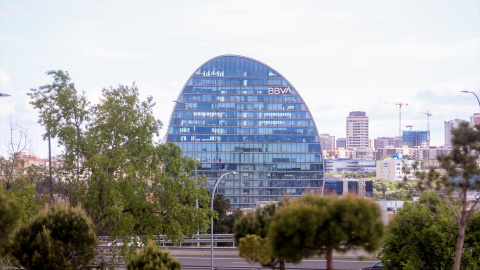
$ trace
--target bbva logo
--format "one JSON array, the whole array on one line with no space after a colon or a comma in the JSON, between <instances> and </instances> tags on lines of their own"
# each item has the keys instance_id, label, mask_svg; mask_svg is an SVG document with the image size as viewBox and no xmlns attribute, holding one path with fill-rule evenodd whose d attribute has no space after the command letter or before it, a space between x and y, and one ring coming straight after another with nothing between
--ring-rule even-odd
<instances>
[{"instance_id":1,"label":"bbva logo","mask_svg":"<svg viewBox=\"0 0 480 270\"><path fill-rule=\"evenodd\" d=\"M292 94L292 92L290 88L288 87L272 87L268 88L268 94L277 94L275 95L282 94L288 94L286 93Z\"/></svg>"}]
</instances>

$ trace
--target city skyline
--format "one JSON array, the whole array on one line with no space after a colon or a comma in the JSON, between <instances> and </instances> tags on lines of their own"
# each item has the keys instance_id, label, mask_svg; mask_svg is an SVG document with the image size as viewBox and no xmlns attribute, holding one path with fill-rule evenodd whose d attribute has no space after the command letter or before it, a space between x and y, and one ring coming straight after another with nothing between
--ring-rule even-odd
<instances>
[{"instance_id":1,"label":"city skyline","mask_svg":"<svg viewBox=\"0 0 480 270\"><path fill-rule=\"evenodd\" d=\"M148 1L132 4L128 1L103 2L87 1L68 3L54 1L30 2L4 1L0 2L0 92L12 96L0 98L0 155L6 155L6 140L9 136L9 119L28 130L32 137L33 153L43 157L47 154L47 143L40 138L45 129L37 123L37 113L28 103L27 90L53 82L44 72L54 69L61 69L69 72L78 90L85 91L90 100L96 100L104 87L136 83L143 99L152 95L157 103L154 114L163 121L162 138L165 134L173 104L188 77L193 74L198 65L217 55L232 54L255 58L274 67L299 89L317 124L319 133L327 133L338 137L345 137L345 117L352 111L364 111L369 117L369 138L398 135L398 107L395 103L409 103L402 107L402 131L410 124L414 130L427 130L427 117L423 112L430 112L431 146L444 145L444 122L459 118L468 121L473 114L480 111L475 95L459 91L470 91L480 94L480 1L395 1L351 1L346 3L307 1L300 4L288 1L245 1L242 6L227 1L163 3ZM53 155L61 154L58 149L54 149Z\"/></svg>"}]
</instances>

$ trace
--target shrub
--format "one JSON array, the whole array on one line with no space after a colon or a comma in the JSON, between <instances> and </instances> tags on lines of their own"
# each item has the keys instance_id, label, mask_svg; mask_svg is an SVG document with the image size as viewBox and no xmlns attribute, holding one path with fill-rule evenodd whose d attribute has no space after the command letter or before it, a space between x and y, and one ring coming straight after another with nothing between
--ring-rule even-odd
<instances>
[{"instance_id":1,"label":"shrub","mask_svg":"<svg viewBox=\"0 0 480 270\"><path fill-rule=\"evenodd\" d=\"M157 269L168 270L180 270L181 266L180 262L176 259L172 258L169 253L162 250L155 245L153 241L150 240L148 246L142 248L139 253L135 255L128 261L126 265L128 270L138 270L142 269L147 270L153 270Z\"/></svg>"},{"instance_id":2,"label":"shrub","mask_svg":"<svg viewBox=\"0 0 480 270\"><path fill-rule=\"evenodd\" d=\"M93 229L93 223L83 210L79 207L73 208L68 205L58 203L51 206L46 206L39 214L32 218L28 224L20 229L15 238L15 243L12 249L12 254L19 262L23 266L28 269L79 269L86 268L95 255L95 249L97 242Z\"/></svg>"},{"instance_id":3,"label":"shrub","mask_svg":"<svg viewBox=\"0 0 480 270\"><path fill-rule=\"evenodd\" d=\"M10 246L12 243L13 232L16 230L18 222L20 219L20 215L18 203L13 199L9 198L7 195L0 191L0 253L0 257L8 254L10 250Z\"/></svg>"}]
</instances>

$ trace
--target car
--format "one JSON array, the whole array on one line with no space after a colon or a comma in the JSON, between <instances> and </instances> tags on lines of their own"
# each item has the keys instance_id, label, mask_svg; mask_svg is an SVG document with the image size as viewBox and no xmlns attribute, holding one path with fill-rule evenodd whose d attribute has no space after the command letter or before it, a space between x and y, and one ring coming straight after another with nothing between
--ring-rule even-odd
<instances>
[{"instance_id":1,"label":"car","mask_svg":"<svg viewBox=\"0 0 480 270\"><path fill-rule=\"evenodd\" d=\"M131 246L138 247L142 247L143 245L143 243L139 237L134 237L136 238L131 239L131 241L127 243L128 248L129 247ZM116 239L112 241L107 243L107 246L112 247L121 247L124 245L124 241L121 239Z\"/></svg>"},{"instance_id":2,"label":"car","mask_svg":"<svg viewBox=\"0 0 480 270\"><path fill-rule=\"evenodd\" d=\"M371 266L362 268L361 270L373 270L384 269L384 264L381 262L379 262Z\"/></svg>"}]
</instances>

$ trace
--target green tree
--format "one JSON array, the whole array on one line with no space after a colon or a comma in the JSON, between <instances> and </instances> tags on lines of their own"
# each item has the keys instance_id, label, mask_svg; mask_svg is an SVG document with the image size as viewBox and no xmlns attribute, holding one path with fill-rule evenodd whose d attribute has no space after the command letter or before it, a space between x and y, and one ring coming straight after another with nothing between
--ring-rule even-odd
<instances>
[{"instance_id":1,"label":"green tree","mask_svg":"<svg viewBox=\"0 0 480 270\"><path fill-rule=\"evenodd\" d=\"M333 269L332 260L333 251L344 252L356 248L363 248L369 252L373 252L379 247L381 238L383 234L383 224L380 220L380 207L374 202L367 199L351 196L340 198L331 196L306 195L301 198L293 201L278 210L274 216L269 228L268 237L274 256L283 258L293 263L299 263L303 258L326 254L327 262L327 269Z\"/></svg>"},{"instance_id":2,"label":"green tree","mask_svg":"<svg viewBox=\"0 0 480 270\"><path fill-rule=\"evenodd\" d=\"M263 239L267 238L268 231L272 218L276 214L277 205L273 204L269 204L264 207L253 212L248 213L236 221L234 227L234 233L235 243L238 247L240 240L248 235L256 235ZM273 269L278 268L284 270L285 268L285 260L280 257L274 257L270 253L271 261L262 265ZM286 204L286 202L280 202L280 205Z\"/></svg>"},{"instance_id":3,"label":"green tree","mask_svg":"<svg viewBox=\"0 0 480 270\"><path fill-rule=\"evenodd\" d=\"M263 264L267 264L271 261L270 254L270 248L265 238L263 238L257 235L247 235L244 237L240 238L239 247L238 245L239 252L239 256L246 259L247 262L252 265L252 270L254 270L254 266L256 262Z\"/></svg>"},{"instance_id":4,"label":"green tree","mask_svg":"<svg viewBox=\"0 0 480 270\"><path fill-rule=\"evenodd\" d=\"M462 122L457 129L452 130L452 138L453 148L450 154L438 156L441 166L447 172L443 174L433 168L426 172L417 172L416 174L419 179L419 188L422 190L436 190L443 200L452 211L448 212L439 207L438 210L454 221L458 226L456 246L455 253L454 270L459 270L461 265L463 248L465 240L465 233L468 222L480 201L480 197L469 202L468 197L468 191L476 191L480 189L480 168L478 164L480 149L480 124L472 128L468 122ZM451 198L454 192L458 193L457 203L452 202Z\"/></svg>"},{"instance_id":5,"label":"green tree","mask_svg":"<svg viewBox=\"0 0 480 270\"><path fill-rule=\"evenodd\" d=\"M93 224L84 211L80 207L72 208L68 205L63 205L58 203L51 206L46 207L25 226L21 228L15 237L15 243L12 247L12 254L18 261L23 266L28 269L82 269L87 267L95 255L95 250L97 243L93 228Z\"/></svg>"},{"instance_id":6,"label":"green tree","mask_svg":"<svg viewBox=\"0 0 480 270\"><path fill-rule=\"evenodd\" d=\"M440 199L436 194L430 192L429 197L430 204L428 206L424 197L418 202L407 202L388 225L382 247L379 257L388 269L452 269L454 263L456 242L458 227L455 222L439 212L438 209L442 209L442 211L451 212L447 204ZM480 265L479 257L480 259L480 231L478 230L480 225L480 213L477 213L474 219L472 219L467 227L466 236L467 240L462 259L462 269L478 269Z\"/></svg>"},{"instance_id":7,"label":"green tree","mask_svg":"<svg viewBox=\"0 0 480 270\"><path fill-rule=\"evenodd\" d=\"M143 101L139 100L139 91L135 85L103 89L100 103L92 105L84 96L78 94L67 72L59 71L48 72L54 79L53 83L30 91L31 103L39 112L39 120L46 128L45 137L57 138L60 145L64 147L63 157L65 165L62 169L66 175L72 176L65 179L68 184L67 196L73 205L80 202L94 222L97 235L109 235L127 240L135 235L142 235L149 239L154 235L166 235L175 242L181 241L185 235L192 235L198 230L205 231L209 223L210 208L194 206L197 197L201 206L208 205L209 199L207 190L199 185L189 175L197 164L192 158L184 157L179 147L171 143L163 144L158 140L159 131L163 124L153 116L154 103L152 96Z\"/></svg>"},{"instance_id":8,"label":"green tree","mask_svg":"<svg viewBox=\"0 0 480 270\"><path fill-rule=\"evenodd\" d=\"M213 229L215 234L232 234L234 226L235 221L240 218L244 213L239 209L228 215L228 212L231 208L230 200L224 198L223 194L216 194L214 199L213 210L217 212L217 219L214 220L214 224Z\"/></svg>"},{"instance_id":9,"label":"green tree","mask_svg":"<svg viewBox=\"0 0 480 270\"><path fill-rule=\"evenodd\" d=\"M132 270L158 270L156 269L165 270L181 270L181 263L177 260L171 257L169 253L164 251L157 247L151 239L147 246L142 248L138 254L134 255L131 259L127 261L126 265L127 269Z\"/></svg>"},{"instance_id":10,"label":"green tree","mask_svg":"<svg viewBox=\"0 0 480 270\"><path fill-rule=\"evenodd\" d=\"M0 257L4 256L8 254L10 250L10 246L12 243L12 239L15 232L19 223L20 219L19 205L15 200L8 197L0 190L0 242L2 243L0 246Z\"/></svg>"}]
</instances>

